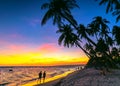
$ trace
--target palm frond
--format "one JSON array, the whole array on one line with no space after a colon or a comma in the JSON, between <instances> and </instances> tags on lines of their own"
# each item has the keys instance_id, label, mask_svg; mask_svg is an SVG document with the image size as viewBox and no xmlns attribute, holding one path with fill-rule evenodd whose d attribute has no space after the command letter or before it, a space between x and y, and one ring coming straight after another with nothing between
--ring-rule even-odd
<instances>
[{"instance_id":1,"label":"palm frond","mask_svg":"<svg viewBox=\"0 0 120 86\"><path fill-rule=\"evenodd\" d=\"M46 3L42 5L41 8L42 9L48 9L50 7L49 3Z\"/></svg>"},{"instance_id":2,"label":"palm frond","mask_svg":"<svg viewBox=\"0 0 120 86\"><path fill-rule=\"evenodd\" d=\"M41 25L47 24L45 23L53 16L53 12L52 9L50 10L48 10L44 16L42 20Z\"/></svg>"},{"instance_id":3,"label":"palm frond","mask_svg":"<svg viewBox=\"0 0 120 86\"><path fill-rule=\"evenodd\" d=\"M114 35L115 40L119 46L120 44L120 27L118 26L114 26L112 31L113 37Z\"/></svg>"},{"instance_id":4,"label":"palm frond","mask_svg":"<svg viewBox=\"0 0 120 86\"><path fill-rule=\"evenodd\" d=\"M111 3L109 1L106 9L106 13L108 13L110 9Z\"/></svg>"},{"instance_id":5,"label":"palm frond","mask_svg":"<svg viewBox=\"0 0 120 86\"><path fill-rule=\"evenodd\" d=\"M98 4L100 5L104 4L109 0L100 0L102 1Z\"/></svg>"},{"instance_id":6,"label":"palm frond","mask_svg":"<svg viewBox=\"0 0 120 86\"><path fill-rule=\"evenodd\" d=\"M58 44L61 45L62 43L63 40L64 42L64 34L63 34L59 37L58 42Z\"/></svg>"},{"instance_id":7,"label":"palm frond","mask_svg":"<svg viewBox=\"0 0 120 86\"><path fill-rule=\"evenodd\" d=\"M116 19L116 21L117 23L120 19L120 14L119 14Z\"/></svg>"}]
</instances>

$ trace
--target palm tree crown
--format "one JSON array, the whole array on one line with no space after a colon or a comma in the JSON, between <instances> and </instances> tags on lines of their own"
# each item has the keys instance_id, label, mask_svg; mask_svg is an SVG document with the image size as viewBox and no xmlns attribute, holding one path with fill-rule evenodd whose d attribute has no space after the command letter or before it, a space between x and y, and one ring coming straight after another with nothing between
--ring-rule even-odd
<instances>
[{"instance_id":1,"label":"palm tree crown","mask_svg":"<svg viewBox=\"0 0 120 86\"><path fill-rule=\"evenodd\" d=\"M61 27L58 31L57 29L57 33L61 33L61 35L58 40L59 45L61 45L63 43L65 44L63 45L68 47L76 45L76 43L78 43L80 41L77 35L73 33L73 28L72 30L71 25L65 25L61 26Z\"/></svg>"},{"instance_id":2,"label":"palm tree crown","mask_svg":"<svg viewBox=\"0 0 120 86\"><path fill-rule=\"evenodd\" d=\"M77 5L75 0L51 0L51 2L43 4L41 7L41 9L48 9L48 10L44 16L41 23L43 26L47 21L48 19L52 18L53 20L53 24L57 24L58 26L65 20L69 21L69 22L75 26L77 23L71 14L71 9L75 8L73 7L78 7L78 5Z\"/></svg>"}]
</instances>

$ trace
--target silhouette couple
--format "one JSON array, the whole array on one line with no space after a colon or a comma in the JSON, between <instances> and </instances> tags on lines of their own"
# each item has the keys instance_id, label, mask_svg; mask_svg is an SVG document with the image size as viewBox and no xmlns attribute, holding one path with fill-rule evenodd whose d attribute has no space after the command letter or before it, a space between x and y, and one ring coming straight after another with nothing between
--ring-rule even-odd
<instances>
[{"instance_id":1,"label":"silhouette couple","mask_svg":"<svg viewBox=\"0 0 120 86\"><path fill-rule=\"evenodd\" d=\"M43 83L44 83L46 76L46 71L43 72L43 74L41 70L39 73L39 77L38 80L41 84L41 80L43 77Z\"/></svg>"}]
</instances>

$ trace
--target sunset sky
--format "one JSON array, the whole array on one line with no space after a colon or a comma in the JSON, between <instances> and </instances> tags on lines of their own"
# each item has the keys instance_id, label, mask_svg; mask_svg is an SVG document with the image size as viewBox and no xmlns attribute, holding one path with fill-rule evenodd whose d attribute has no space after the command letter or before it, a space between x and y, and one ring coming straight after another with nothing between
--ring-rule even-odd
<instances>
[{"instance_id":1,"label":"sunset sky","mask_svg":"<svg viewBox=\"0 0 120 86\"><path fill-rule=\"evenodd\" d=\"M64 48L63 46L59 46L57 41L59 37L59 34L56 34L57 27L53 26L50 19L45 26L41 26L41 21L43 16L46 11L40 8L42 4L50 0L0 0L0 66L13 65L17 65L21 66L26 65L32 65L36 66L47 65L60 65L75 64L79 64L84 63L88 61L88 59L80 49L75 47L71 48ZM86 25L91 22L93 17L97 16L101 16L107 19L111 22L112 22L111 27L114 23L116 23L111 21L115 21L115 17L111 17L111 15L105 13L105 7L103 6L99 6L97 1L96 3L95 0L77 0L78 5L79 3L80 8L77 8L73 10L72 11L75 18L78 22Z\"/></svg>"}]
</instances>

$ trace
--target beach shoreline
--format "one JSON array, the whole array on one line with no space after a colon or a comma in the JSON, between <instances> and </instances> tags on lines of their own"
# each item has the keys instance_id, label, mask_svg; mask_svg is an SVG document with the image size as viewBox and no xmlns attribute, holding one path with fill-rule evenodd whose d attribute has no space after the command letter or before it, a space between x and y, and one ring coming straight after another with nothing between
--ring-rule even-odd
<instances>
[{"instance_id":1,"label":"beach shoreline","mask_svg":"<svg viewBox=\"0 0 120 86\"><path fill-rule=\"evenodd\" d=\"M37 79L33 81L25 83L26 84L22 84L22 86L37 86L41 85L39 86L49 83L53 82L51 83L56 82L57 82L61 79L65 77L69 74L75 72L75 70L70 70L68 71L67 71L61 74L55 75L54 77L48 78L46 79L44 83L43 82L39 83L37 83Z\"/></svg>"},{"instance_id":2,"label":"beach shoreline","mask_svg":"<svg viewBox=\"0 0 120 86\"><path fill-rule=\"evenodd\" d=\"M111 69L111 71L107 73L105 74L107 75L102 75L101 72L101 70L97 70L92 68L88 68L88 69L79 70L71 73L66 76L63 78L49 82L47 83L35 85L33 86L120 86L120 70L118 69Z\"/></svg>"},{"instance_id":3,"label":"beach shoreline","mask_svg":"<svg viewBox=\"0 0 120 86\"><path fill-rule=\"evenodd\" d=\"M31 67L33 68L29 67L21 67L23 68L19 67L10 67L12 68L6 67L0 68L1 72L0 76L1 78L0 82L0 86L22 86L22 85L27 83L36 81L38 79L38 75L40 71L46 71L47 77L46 75L46 79L48 78L52 78L57 75L64 74L64 72L70 71L69 72L72 70L77 70L75 69L79 67L77 66L55 66L57 67L53 66L55 67ZM9 71L11 69L14 71ZM31 86L33 85L28 85Z\"/></svg>"},{"instance_id":4,"label":"beach shoreline","mask_svg":"<svg viewBox=\"0 0 120 86\"><path fill-rule=\"evenodd\" d=\"M75 71L74 71L70 73L69 73L65 76L51 81L45 83L34 85L35 86L59 86L59 84L61 84L64 79L70 75L73 75L82 70L77 70Z\"/></svg>"},{"instance_id":5,"label":"beach shoreline","mask_svg":"<svg viewBox=\"0 0 120 86\"><path fill-rule=\"evenodd\" d=\"M37 80L36 79L32 81L30 81L26 83L17 85L18 86L120 86L120 69L110 69L110 72L106 72L106 74L105 75L101 74L101 70L97 70L93 68L84 68L86 69L78 70L73 70L65 71L64 73L57 75L54 76L50 78L46 78L45 83L37 83ZM16 86L14 85L2 85L4 84L0 85L1 86Z\"/></svg>"}]
</instances>

